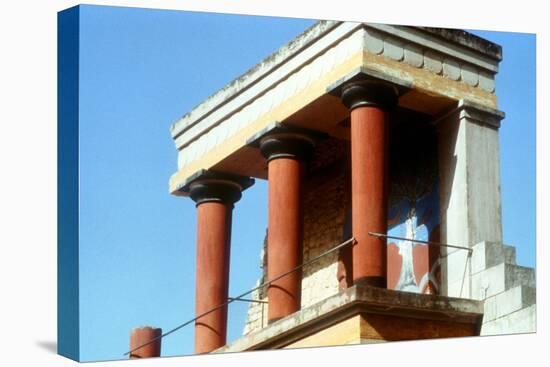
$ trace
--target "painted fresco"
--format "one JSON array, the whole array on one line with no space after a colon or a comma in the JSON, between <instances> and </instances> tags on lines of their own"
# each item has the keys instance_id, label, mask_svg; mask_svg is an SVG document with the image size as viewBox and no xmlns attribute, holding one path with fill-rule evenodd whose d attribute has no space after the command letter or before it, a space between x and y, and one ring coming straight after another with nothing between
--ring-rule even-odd
<instances>
[{"instance_id":1,"label":"painted fresco","mask_svg":"<svg viewBox=\"0 0 550 367\"><path fill-rule=\"evenodd\" d=\"M411 240L388 239L388 271L387 275L388 288L410 292L436 294L439 288L440 270L439 247L413 241L415 240L439 242L440 209L439 204L439 190L436 141L433 129L423 124L410 123L395 130L391 140L393 145L390 156L390 195L388 217L388 235L406 238Z\"/></svg>"},{"instance_id":2,"label":"painted fresco","mask_svg":"<svg viewBox=\"0 0 550 367\"><path fill-rule=\"evenodd\" d=\"M388 235L412 239L413 241L405 240L388 239L388 288L418 293L437 293L439 286L439 270L438 248L423 243L415 242L414 239L424 241L439 241L439 194L438 185L434 184L431 190L416 201L402 200L389 209Z\"/></svg>"}]
</instances>

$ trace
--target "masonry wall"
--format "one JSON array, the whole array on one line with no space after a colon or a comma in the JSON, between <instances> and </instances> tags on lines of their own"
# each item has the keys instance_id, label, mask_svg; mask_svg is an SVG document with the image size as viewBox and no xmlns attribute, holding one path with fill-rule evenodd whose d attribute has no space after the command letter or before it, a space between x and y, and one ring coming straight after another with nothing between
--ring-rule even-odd
<instances>
[{"instance_id":1,"label":"masonry wall","mask_svg":"<svg viewBox=\"0 0 550 367\"><path fill-rule=\"evenodd\" d=\"M350 234L344 232L345 211L349 203L349 192L347 176L348 158L346 153L350 151L349 143L330 139L319 147L317 155L311 166L311 175L308 180L305 196L304 231L304 262L315 257L348 239ZM338 252L334 252L323 257L304 269L302 284L302 307L306 307L322 300L339 291L339 283L337 278L338 260Z\"/></svg>"}]
</instances>

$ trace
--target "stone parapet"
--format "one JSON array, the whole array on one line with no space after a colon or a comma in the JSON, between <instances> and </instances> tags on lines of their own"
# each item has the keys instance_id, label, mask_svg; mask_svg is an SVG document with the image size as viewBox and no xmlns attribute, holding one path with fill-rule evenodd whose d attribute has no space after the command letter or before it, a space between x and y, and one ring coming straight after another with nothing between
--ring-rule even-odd
<instances>
[{"instance_id":1,"label":"stone parapet","mask_svg":"<svg viewBox=\"0 0 550 367\"><path fill-rule=\"evenodd\" d=\"M319 341L319 335L325 331L333 335L328 338L334 345L341 344L341 332L343 328L349 344L356 342L403 340L479 335L479 330L483 313L483 303L479 301L397 291L362 285L355 285L284 318L272 323L260 330L251 333L215 351L216 353L278 348L328 345ZM361 317L351 321L352 326L341 327L357 316ZM309 338L311 343L298 343Z\"/></svg>"}]
</instances>

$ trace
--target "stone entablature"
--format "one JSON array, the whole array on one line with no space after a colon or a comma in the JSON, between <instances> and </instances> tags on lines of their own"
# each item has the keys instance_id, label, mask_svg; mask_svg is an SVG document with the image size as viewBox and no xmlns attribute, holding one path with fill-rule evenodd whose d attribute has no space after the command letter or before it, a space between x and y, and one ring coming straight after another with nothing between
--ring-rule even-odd
<instances>
[{"instance_id":1,"label":"stone entablature","mask_svg":"<svg viewBox=\"0 0 550 367\"><path fill-rule=\"evenodd\" d=\"M501 57L499 46L461 31L451 31L445 35L418 27L397 26L346 22L321 21L239 78L209 98L171 126L171 133L178 150L178 172L171 178L170 191L175 194L184 181L198 170L211 168L244 146L248 138L274 121L284 121L297 111L326 94L326 87L358 68L366 68L410 84L412 92L431 96L435 95L452 100L472 99L489 108L496 108L496 99L494 93L494 78ZM401 99L400 104L407 106L414 94L409 93Z\"/></svg>"}]
</instances>

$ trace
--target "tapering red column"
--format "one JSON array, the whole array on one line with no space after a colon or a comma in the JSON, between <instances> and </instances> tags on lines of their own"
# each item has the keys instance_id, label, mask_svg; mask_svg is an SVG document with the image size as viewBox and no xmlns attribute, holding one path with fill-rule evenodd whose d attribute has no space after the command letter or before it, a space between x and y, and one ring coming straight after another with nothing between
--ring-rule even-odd
<instances>
[{"instance_id":1,"label":"tapering red column","mask_svg":"<svg viewBox=\"0 0 550 367\"><path fill-rule=\"evenodd\" d=\"M230 243L230 234L232 210L232 204L220 202L205 202L197 206L197 243L196 276L196 316L200 315L217 306L227 301L228 295ZM226 344L227 306L223 307L204 316L195 322L195 353L202 353L209 352Z\"/></svg>"},{"instance_id":2,"label":"tapering red column","mask_svg":"<svg viewBox=\"0 0 550 367\"><path fill-rule=\"evenodd\" d=\"M160 337L162 334L162 329L147 326L145 327L139 327L131 330L130 339L130 350L134 350L129 356L130 359L134 359L156 357L160 357L161 351L161 341ZM135 350L136 348L140 349Z\"/></svg>"},{"instance_id":3,"label":"tapering red column","mask_svg":"<svg viewBox=\"0 0 550 367\"><path fill-rule=\"evenodd\" d=\"M397 102L395 89L385 83L375 82L362 82L345 85L342 90L342 99L344 103L351 111L351 143L352 223L352 231L357 243L353 246L352 253L353 260L352 269L354 283L360 282L377 287L386 287L386 239L370 236L368 232L387 233L388 181L389 131L388 110Z\"/></svg>"},{"instance_id":4,"label":"tapering red column","mask_svg":"<svg viewBox=\"0 0 550 367\"><path fill-rule=\"evenodd\" d=\"M303 220L303 194L304 178L307 161L313 150L314 141L306 135L289 130L279 129L263 137L260 142L261 153L268 159L268 227L267 266L268 280L274 279L302 264ZM268 321L272 322L298 311L301 305L301 282L302 274L301 269L289 274L275 281L268 286Z\"/></svg>"},{"instance_id":5,"label":"tapering red column","mask_svg":"<svg viewBox=\"0 0 550 367\"><path fill-rule=\"evenodd\" d=\"M233 205L240 199L242 190L251 185L253 180L208 172L202 172L198 178L193 179L191 183L187 185L191 198L196 202L197 210L197 247L196 270L196 317L200 317L195 321L195 353L207 353L226 345L227 317L227 308L229 277L230 246L232 214Z\"/></svg>"}]
</instances>

